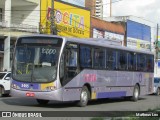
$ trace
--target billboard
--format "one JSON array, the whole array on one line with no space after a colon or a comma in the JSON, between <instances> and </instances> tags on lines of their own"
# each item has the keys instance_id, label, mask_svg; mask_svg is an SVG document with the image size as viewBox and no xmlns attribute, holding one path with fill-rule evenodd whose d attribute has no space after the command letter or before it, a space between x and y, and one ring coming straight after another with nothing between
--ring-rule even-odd
<instances>
[{"instance_id":1,"label":"billboard","mask_svg":"<svg viewBox=\"0 0 160 120\"><path fill-rule=\"evenodd\" d=\"M55 26L58 32L57 34L61 36L75 37L84 38L89 38L90 36L90 11L88 10L83 9L78 7L72 6L68 4L65 4L61 2L54 1L54 18ZM51 0L47 0L47 3L46 0L41 0L41 18L40 23L41 33L50 34L50 27L51 23L50 19L51 7Z\"/></svg>"},{"instance_id":2,"label":"billboard","mask_svg":"<svg viewBox=\"0 0 160 120\"><path fill-rule=\"evenodd\" d=\"M85 7L85 0L60 0L74 5L75 5L83 7Z\"/></svg>"},{"instance_id":3,"label":"billboard","mask_svg":"<svg viewBox=\"0 0 160 120\"><path fill-rule=\"evenodd\" d=\"M93 38L105 38L109 40L116 41L121 43L121 45L123 45L124 37L124 35L111 32L97 29L95 28L93 28Z\"/></svg>"},{"instance_id":4,"label":"billboard","mask_svg":"<svg viewBox=\"0 0 160 120\"><path fill-rule=\"evenodd\" d=\"M137 49L150 50L151 48L151 27L137 22L129 20L127 20L127 47L129 47Z\"/></svg>"}]
</instances>

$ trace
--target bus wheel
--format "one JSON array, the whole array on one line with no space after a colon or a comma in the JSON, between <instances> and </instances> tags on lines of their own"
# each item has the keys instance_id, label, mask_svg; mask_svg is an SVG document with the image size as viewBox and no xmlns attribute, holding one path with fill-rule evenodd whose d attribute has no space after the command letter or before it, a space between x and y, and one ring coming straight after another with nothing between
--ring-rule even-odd
<instances>
[{"instance_id":1,"label":"bus wheel","mask_svg":"<svg viewBox=\"0 0 160 120\"><path fill-rule=\"evenodd\" d=\"M47 100L37 99L37 101L40 105L44 105L48 104L49 100Z\"/></svg>"},{"instance_id":2,"label":"bus wheel","mask_svg":"<svg viewBox=\"0 0 160 120\"><path fill-rule=\"evenodd\" d=\"M78 102L78 106L83 107L85 107L87 105L88 101L90 98L90 94L88 89L85 85L82 89L80 96L80 101Z\"/></svg>"},{"instance_id":3,"label":"bus wheel","mask_svg":"<svg viewBox=\"0 0 160 120\"><path fill-rule=\"evenodd\" d=\"M4 92L4 88L2 87L0 87L0 97L3 97Z\"/></svg>"},{"instance_id":4,"label":"bus wheel","mask_svg":"<svg viewBox=\"0 0 160 120\"><path fill-rule=\"evenodd\" d=\"M160 88L158 86L156 93L157 97L158 96L160 95Z\"/></svg>"},{"instance_id":5,"label":"bus wheel","mask_svg":"<svg viewBox=\"0 0 160 120\"><path fill-rule=\"evenodd\" d=\"M133 95L131 98L132 101L137 101L139 97L140 89L138 85L136 84L134 88Z\"/></svg>"}]
</instances>

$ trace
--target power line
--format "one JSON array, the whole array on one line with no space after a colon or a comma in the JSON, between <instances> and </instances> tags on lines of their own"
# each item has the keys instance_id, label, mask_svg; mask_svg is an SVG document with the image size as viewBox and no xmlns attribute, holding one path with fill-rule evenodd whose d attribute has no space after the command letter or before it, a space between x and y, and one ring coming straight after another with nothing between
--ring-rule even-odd
<instances>
[{"instance_id":1,"label":"power line","mask_svg":"<svg viewBox=\"0 0 160 120\"><path fill-rule=\"evenodd\" d=\"M82 9L82 8L71 6L75 8L66 8L60 10L74 9ZM24 10L3 10L6 11L34 11L32 10L26 10L28 9ZM116 3L119 2L124 0L118 0L117 1L111 2L112 3ZM108 3L104 4L99 5L101 6L104 6L110 4L110 3ZM48 11L46 10L34 10L35 11ZM95 8L95 6L90 6L92 9L92 7ZM87 7L84 7L84 11L85 9Z\"/></svg>"}]
</instances>

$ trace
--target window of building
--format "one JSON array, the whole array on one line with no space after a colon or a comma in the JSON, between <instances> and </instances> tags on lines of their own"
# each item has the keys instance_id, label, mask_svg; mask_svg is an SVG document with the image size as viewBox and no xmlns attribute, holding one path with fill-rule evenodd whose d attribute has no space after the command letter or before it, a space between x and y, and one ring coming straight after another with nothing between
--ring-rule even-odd
<instances>
[{"instance_id":1,"label":"window of building","mask_svg":"<svg viewBox=\"0 0 160 120\"><path fill-rule=\"evenodd\" d=\"M2 22L2 8L0 8L0 22Z\"/></svg>"}]
</instances>

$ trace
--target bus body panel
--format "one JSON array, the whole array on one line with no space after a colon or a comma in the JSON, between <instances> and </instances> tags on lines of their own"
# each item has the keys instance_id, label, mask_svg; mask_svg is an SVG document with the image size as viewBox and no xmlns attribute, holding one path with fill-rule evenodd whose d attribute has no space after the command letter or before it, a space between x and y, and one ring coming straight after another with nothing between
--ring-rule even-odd
<instances>
[{"instance_id":1,"label":"bus body panel","mask_svg":"<svg viewBox=\"0 0 160 120\"><path fill-rule=\"evenodd\" d=\"M122 50L131 52L144 53L147 55L154 55L150 52L140 51L130 49L125 47L125 48L118 46L109 45L101 43L97 43L92 41L88 42L87 40L83 39L75 39L62 37L63 40L62 47L60 50L58 61L57 74L56 81L48 83L44 83L43 82L43 87L39 84L42 84L42 83L37 83L37 84L31 82L28 84L35 84L35 86L38 86L38 84L43 88L46 88L46 89L38 89L31 87L33 88L28 88L24 90L23 88L15 89L12 85L14 84L19 85L18 81L13 80L12 83L11 88L11 92L12 96L23 97L27 97L26 94L31 92L35 94L34 98L39 99L51 100L64 101L69 101L80 100L80 96L82 88L86 84L90 86L91 95L91 99L106 98L111 98L120 97L131 96L133 95L134 87L137 83L140 87L140 95L144 95L148 94L153 93L153 73L151 72L131 71L125 70L127 71L117 70L118 69L112 70L107 70L107 68L104 68L100 70L93 67L93 65L91 69L89 68L85 68L81 69L80 73L79 73L68 81L65 85L63 85L61 80L60 79L60 63L61 57L66 46L66 43L69 42L78 44L82 44L90 46L102 47L106 49L109 48L109 49ZM47 88L47 86L51 87L55 87L55 90L49 91L47 91ZM56 36L49 36L52 37L58 37ZM44 35L46 37L49 35ZM43 35L39 35L42 36L43 38Z\"/></svg>"},{"instance_id":2,"label":"bus body panel","mask_svg":"<svg viewBox=\"0 0 160 120\"><path fill-rule=\"evenodd\" d=\"M152 81L153 73L133 72L132 73L130 72L110 71L104 70L84 70L74 78L66 85L64 87L63 100L77 100L78 97L79 99L81 89L86 83L90 85L91 89L91 99L106 98L121 97L128 96L132 96L134 88L135 85L138 84L140 85L140 95L143 95L154 92L153 91L153 83Z\"/></svg>"},{"instance_id":3,"label":"bus body panel","mask_svg":"<svg viewBox=\"0 0 160 120\"><path fill-rule=\"evenodd\" d=\"M38 91L40 92L36 91L26 91L18 90L11 88L11 96L18 97L22 97L27 98L25 97L30 98L41 99L48 100L63 101L62 98L62 90L63 92L62 88L60 89L59 89L52 91L48 92L44 92ZM27 94L34 94L34 96L27 96Z\"/></svg>"},{"instance_id":4,"label":"bus body panel","mask_svg":"<svg viewBox=\"0 0 160 120\"><path fill-rule=\"evenodd\" d=\"M17 84L15 85L19 86L19 90L16 90L12 88L11 92L12 96L22 97L26 97L26 92L31 92L35 93L35 94L34 98L39 99L55 100L64 101L68 101L79 100L82 87L87 83L90 85L91 89L91 99L108 98L121 97L128 96L132 96L134 87L137 82L140 86L140 95L144 95L148 93L152 93L152 85L153 87L152 79L153 73L129 72L114 71L100 70L92 70L86 69L81 72L68 83L63 87L57 90L47 92L46 93L44 88L50 86L54 86L57 80L53 83L45 83L41 84L31 83L19 82L12 80L12 84ZM30 86L30 84L32 84L32 88L29 87L28 89L26 88L24 89L20 86ZM40 86L40 88L37 87Z\"/></svg>"}]
</instances>

